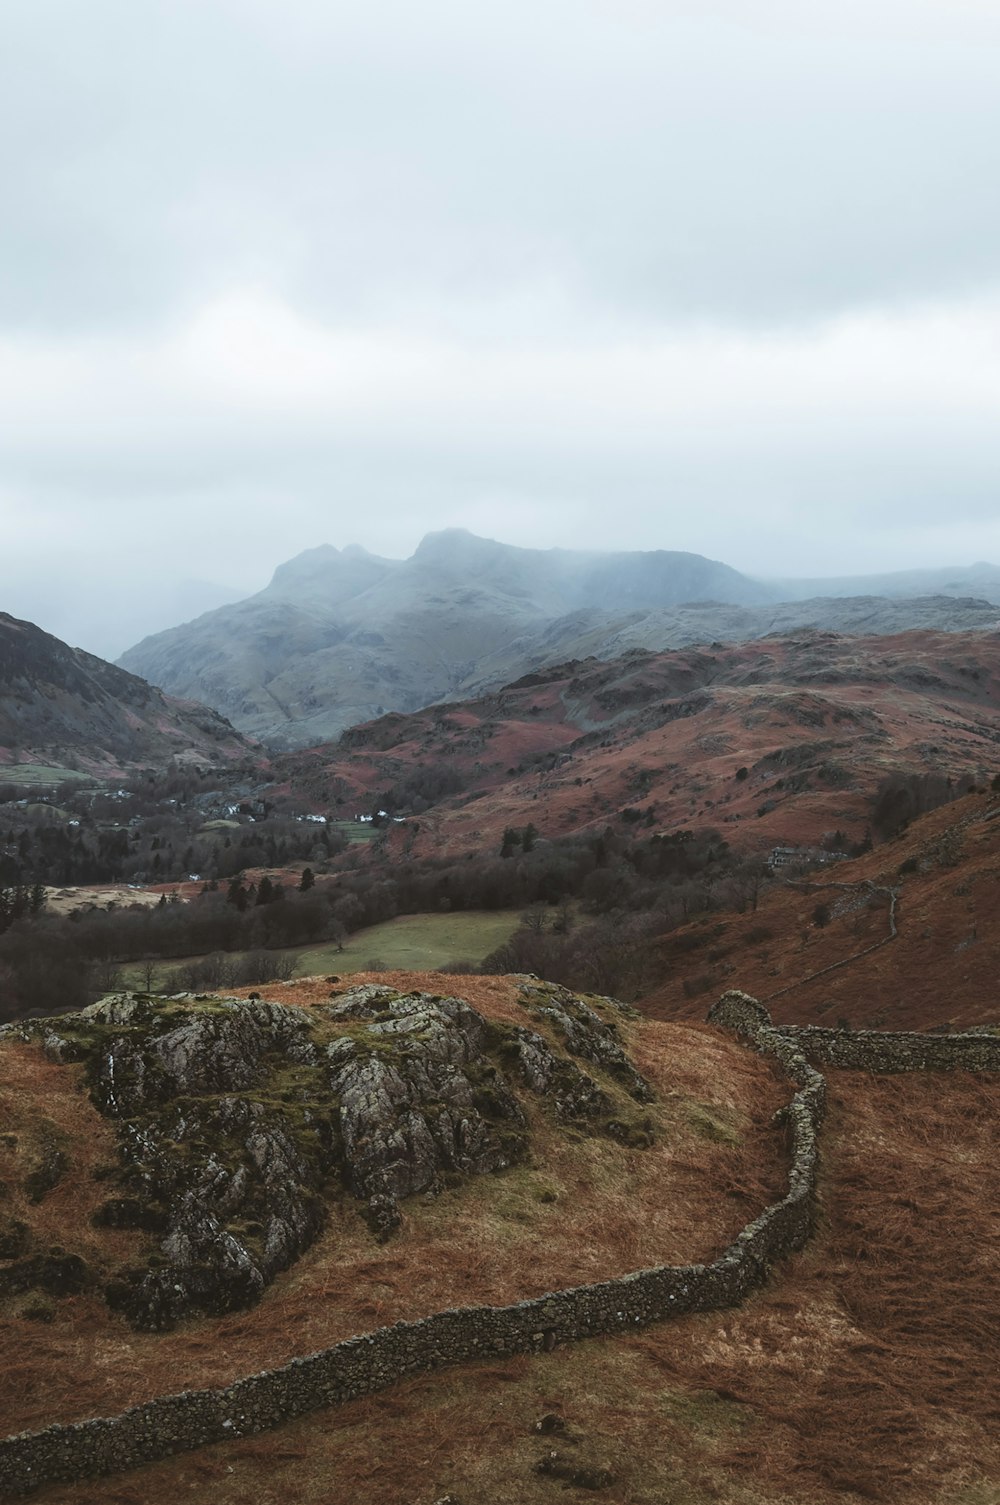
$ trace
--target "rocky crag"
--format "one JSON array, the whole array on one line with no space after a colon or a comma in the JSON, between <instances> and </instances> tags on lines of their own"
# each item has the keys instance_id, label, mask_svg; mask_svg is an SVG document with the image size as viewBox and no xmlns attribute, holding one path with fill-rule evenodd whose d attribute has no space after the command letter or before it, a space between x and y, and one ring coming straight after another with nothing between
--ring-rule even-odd
<instances>
[{"instance_id":1,"label":"rocky crag","mask_svg":"<svg viewBox=\"0 0 1000 1505\"><path fill-rule=\"evenodd\" d=\"M376 1238L384 1241L400 1226L404 1199L506 1169L528 1158L532 1145L525 1103L535 1097L558 1122L641 1149L651 1142L651 1122L640 1110L653 1094L621 1049L611 1000L588 1000L547 985L528 984L523 997L537 1029L487 1020L464 1000L367 985L332 994L328 1003L308 1009L254 1000L116 994L77 1014L8 1027L3 1033L40 1042L50 1059L81 1062L92 1101L116 1127L120 1164L105 1168L108 1194L96 1216L103 1226L142 1230L152 1235L144 1259L115 1271L104 1287L108 1303L138 1329L163 1330L190 1316L248 1307L314 1241L333 1196L352 1195ZM73 1292L93 1277L76 1254L38 1254L25 1228L8 1230L0 1254L0 1294L41 1284L53 1297ZM57 1147L50 1174L60 1174Z\"/></svg>"}]
</instances>

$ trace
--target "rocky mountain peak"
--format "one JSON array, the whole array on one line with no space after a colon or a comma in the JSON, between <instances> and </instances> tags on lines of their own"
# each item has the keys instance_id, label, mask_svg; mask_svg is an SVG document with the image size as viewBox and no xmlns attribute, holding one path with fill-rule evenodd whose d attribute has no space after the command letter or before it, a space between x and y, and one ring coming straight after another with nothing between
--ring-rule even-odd
<instances>
[{"instance_id":1,"label":"rocky mountain peak","mask_svg":"<svg viewBox=\"0 0 1000 1505\"><path fill-rule=\"evenodd\" d=\"M307 550L278 566L263 596L300 602L314 599L330 606L352 599L385 577L399 562L374 556L356 544L341 550L327 543Z\"/></svg>"}]
</instances>

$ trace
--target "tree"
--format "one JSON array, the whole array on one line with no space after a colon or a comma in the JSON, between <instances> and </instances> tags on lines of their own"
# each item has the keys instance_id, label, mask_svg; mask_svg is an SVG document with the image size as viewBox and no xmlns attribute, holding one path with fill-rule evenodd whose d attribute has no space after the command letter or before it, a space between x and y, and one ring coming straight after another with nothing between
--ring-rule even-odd
<instances>
[{"instance_id":1,"label":"tree","mask_svg":"<svg viewBox=\"0 0 1000 1505\"><path fill-rule=\"evenodd\" d=\"M315 881L315 876L311 868L307 866L303 870L298 888L299 892L306 892L313 888Z\"/></svg>"},{"instance_id":2,"label":"tree","mask_svg":"<svg viewBox=\"0 0 1000 1505\"><path fill-rule=\"evenodd\" d=\"M504 830L500 852L500 856L505 859L509 859L513 854L515 848L521 845L521 833L514 828L509 827Z\"/></svg>"}]
</instances>

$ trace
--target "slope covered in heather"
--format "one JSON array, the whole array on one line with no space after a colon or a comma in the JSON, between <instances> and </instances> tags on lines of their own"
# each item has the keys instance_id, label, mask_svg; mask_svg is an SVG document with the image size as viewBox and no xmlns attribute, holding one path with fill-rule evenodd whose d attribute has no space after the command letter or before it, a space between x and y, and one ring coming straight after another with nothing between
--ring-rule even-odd
<instances>
[{"instance_id":1,"label":"slope covered in heather","mask_svg":"<svg viewBox=\"0 0 1000 1505\"><path fill-rule=\"evenodd\" d=\"M840 830L848 842L864 837L876 788L889 774L989 779L1000 761L1000 633L910 633L890 637L849 637L811 631L750 644L722 645L658 654L637 651L610 662L584 660L541 671L480 699L379 720L352 730L336 744L287 755L275 763L274 776L320 807L352 813L382 801L419 820L392 838L413 853L498 851L504 830L531 822L545 839L611 826L653 832L713 826L740 850L763 851L777 844L816 844Z\"/></svg>"}]
</instances>

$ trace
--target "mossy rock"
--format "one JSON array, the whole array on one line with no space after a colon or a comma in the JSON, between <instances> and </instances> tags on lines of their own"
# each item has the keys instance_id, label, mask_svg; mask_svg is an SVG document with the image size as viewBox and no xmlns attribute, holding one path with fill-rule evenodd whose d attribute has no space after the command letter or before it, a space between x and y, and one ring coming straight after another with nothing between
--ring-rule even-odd
<instances>
[{"instance_id":1,"label":"mossy rock","mask_svg":"<svg viewBox=\"0 0 1000 1505\"><path fill-rule=\"evenodd\" d=\"M740 1135L732 1123L728 1122L720 1111L694 1101L687 1101L684 1106L684 1115L690 1127L702 1138L711 1142L735 1147L740 1141Z\"/></svg>"}]
</instances>

